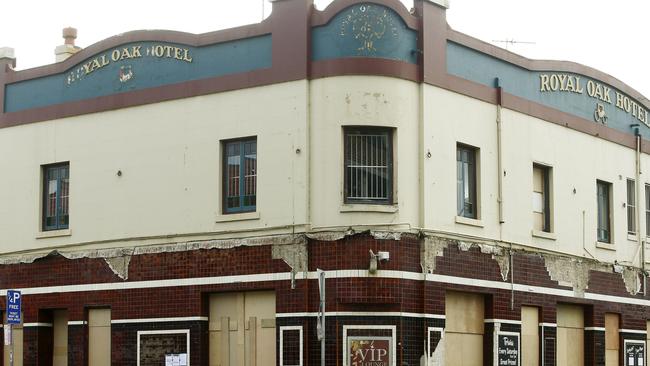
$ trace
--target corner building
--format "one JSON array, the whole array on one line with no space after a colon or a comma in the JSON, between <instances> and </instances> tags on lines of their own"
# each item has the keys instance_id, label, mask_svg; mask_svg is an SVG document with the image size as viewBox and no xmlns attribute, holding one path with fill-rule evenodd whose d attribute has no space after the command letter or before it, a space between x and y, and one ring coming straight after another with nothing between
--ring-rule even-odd
<instances>
[{"instance_id":1,"label":"corner building","mask_svg":"<svg viewBox=\"0 0 650 366\"><path fill-rule=\"evenodd\" d=\"M136 31L115 36L81 50L70 44L73 55L51 65L15 72L15 58L0 57L0 288L22 291L22 324L13 327L15 365L320 365L319 268L325 275L325 364L347 366L468 365L645 365L649 313L646 237L650 228L650 132L647 99L612 76L576 63L529 60L450 29L446 22L447 3L442 0L418 0L411 12L396 0L337 0L320 12L307 0L277 0L269 17L260 23L201 35L162 31ZM9 347L2 352L8 365Z\"/></svg>"}]
</instances>

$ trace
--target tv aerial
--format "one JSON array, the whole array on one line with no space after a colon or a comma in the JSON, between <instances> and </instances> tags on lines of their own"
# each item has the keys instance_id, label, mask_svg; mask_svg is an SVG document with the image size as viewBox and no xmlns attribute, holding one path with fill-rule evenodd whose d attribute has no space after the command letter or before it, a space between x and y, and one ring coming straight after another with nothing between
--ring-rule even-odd
<instances>
[{"instance_id":1,"label":"tv aerial","mask_svg":"<svg viewBox=\"0 0 650 366\"><path fill-rule=\"evenodd\" d=\"M508 50L508 46L510 45L523 44L532 44L532 45L536 44L536 42L526 41L520 41L513 39L507 39L507 38L504 40L492 40L492 42L501 43L505 44L505 49Z\"/></svg>"}]
</instances>

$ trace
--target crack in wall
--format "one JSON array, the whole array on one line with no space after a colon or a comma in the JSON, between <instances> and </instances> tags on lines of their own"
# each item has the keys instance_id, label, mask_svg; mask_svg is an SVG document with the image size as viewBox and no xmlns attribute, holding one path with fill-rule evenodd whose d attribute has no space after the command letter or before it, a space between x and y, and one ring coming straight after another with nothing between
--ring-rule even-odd
<instances>
[{"instance_id":1,"label":"crack in wall","mask_svg":"<svg viewBox=\"0 0 650 366\"><path fill-rule=\"evenodd\" d=\"M424 273L428 273L430 274L434 272L436 267L436 258L444 256L444 249L446 249L452 241L452 240L436 237L425 236L421 243L421 266Z\"/></svg>"},{"instance_id":2,"label":"crack in wall","mask_svg":"<svg viewBox=\"0 0 650 366\"><path fill-rule=\"evenodd\" d=\"M367 234L378 240L401 240L405 233L386 231L370 231L356 232L350 228L348 230L311 233L294 235L278 235L249 238L205 240L191 241L152 246L72 251L53 250L48 252L32 253L0 257L0 265L27 263L52 255L60 255L66 259L99 258L103 259L114 274L124 280L128 279L131 256L136 255L183 252L205 249L230 249L242 246L251 246L272 245L272 259L281 259L292 269L292 273L304 272L306 277L308 269L308 239L323 241L337 241L349 236ZM590 271L608 273L615 272L612 264L598 262L590 259L550 254L544 254L520 249L513 252L523 255L535 255L540 256L551 279L560 285L571 287L577 297L583 297L589 283ZM491 259L497 261L503 281L507 281L510 270L510 257L508 249L495 244L465 241L436 236L424 235L420 240L421 265L424 273L434 273L436 266L436 258L444 255L444 250L453 244L461 251L468 251L475 246L479 248L481 253L491 255ZM641 269L630 267L615 266L623 279L627 292L634 296L641 291Z\"/></svg>"}]
</instances>

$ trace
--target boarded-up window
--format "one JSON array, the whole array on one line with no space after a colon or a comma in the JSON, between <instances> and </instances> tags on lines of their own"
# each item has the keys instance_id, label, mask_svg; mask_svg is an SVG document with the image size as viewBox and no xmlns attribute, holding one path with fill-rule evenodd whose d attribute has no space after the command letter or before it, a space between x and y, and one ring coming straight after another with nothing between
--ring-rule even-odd
<instances>
[{"instance_id":1,"label":"boarded-up window","mask_svg":"<svg viewBox=\"0 0 650 366\"><path fill-rule=\"evenodd\" d=\"M52 361L54 366L67 366L68 362L68 314L67 310L54 310L52 314L53 316L53 354Z\"/></svg>"},{"instance_id":2,"label":"boarded-up window","mask_svg":"<svg viewBox=\"0 0 650 366\"><path fill-rule=\"evenodd\" d=\"M224 293L210 295L209 331L210 349L209 366L259 366L276 365L275 307L275 291L260 291L256 292Z\"/></svg>"},{"instance_id":3,"label":"boarded-up window","mask_svg":"<svg viewBox=\"0 0 650 366\"><path fill-rule=\"evenodd\" d=\"M111 363L111 309L88 309L89 343L89 366L109 366Z\"/></svg>"},{"instance_id":4,"label":"boarded-up window","mask_svg":"<svg viewBox=\"0 0 650 366\"><path fill-rule=\"evenodd\" d=\"M540 356L539 349L540 349L539 344L540 340L539 335L539 311L537 307L522 306L521 311L521 317L522 351L521 356L522 362L522 366L539 366L539 360Z\"/></svg>"},{"instance_id":5,"label":"boarded-up window","mask_svg":"<svg viewBox=\"0 0 650 366\"><path fill-rule=\"evenodd\" d=\"M606 358L605 362L606 366L619 366L619 351L620 347L619 332L619 314L607 313L605 315L605 340Z\"/></svg>"},{"instance_id":6,"label":"boarded-up window","mask_svg":"<svg viewBox=\"0 0 650 366\"><path fill-rule=\"evenodd\" d=\"M584 312L582 307L577 305L561 304L557 304L557 366L580 366L584 365Z\"/></svg>"},{"instance_id":7,"label":"boarded-up window","mask_svg":"<svg viewBox=\"0 0 650 366\"><path fill-rule=\"evenodd\" d=\"M447 292L445 309L446 319L446 324L444 340L445 344L445 365L482 366L483 362L484 307L484 297L478 294L474 294L457 292Z\"/></svg>"}]
</instances>

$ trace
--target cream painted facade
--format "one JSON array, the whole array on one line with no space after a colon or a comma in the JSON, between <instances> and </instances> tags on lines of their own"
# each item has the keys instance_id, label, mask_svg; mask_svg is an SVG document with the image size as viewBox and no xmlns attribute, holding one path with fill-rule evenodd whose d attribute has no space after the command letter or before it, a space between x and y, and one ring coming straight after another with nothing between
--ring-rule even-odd
<instances>
[{"instance_id":1,"label":"cream painted facade","mask_svg":"<svg viewBox=\"0 0 650 366\"><path fill-rule=\"evenodd\" d=\"M460 237L502 242L610 262L640 266L640 253L635 237L626 233L626 179L635 177L635 150L590 135L506 109L502 110L503 192L503 224L499 224L498 203L496 106L425 84L378 76L340 76L232 91L7 128L0 135L0 155L13 158L0 160L0 170L11 173L0 182L1 248L4 253L59 250L72 251L87 248L116 248L215 238L227 238L311 231L358 229L376 229L404 232L422 230ZM393 128L394 155L394 205L343 204L343 130L344 126L377 126ZM255 213L223 215L221 207L221 140L251 136L257 137L258 155L257 209ZM41 165L69 161L71 186L69 231L41 232ZM456 172L455 149L458 142L479 148L479 220L461 220L456 217ZM532 233L532 167L535 162L552 167L552 233L538 236ZM596 245L596 179L612 183L612 245ZM650 159L643 154L641 172L650 169ZM641 233L645 233L645 207L641 208ZM642 174L641 184L650 183ZM643 206L643 185L639 202Z\"/></svg>"}]
</instances>

